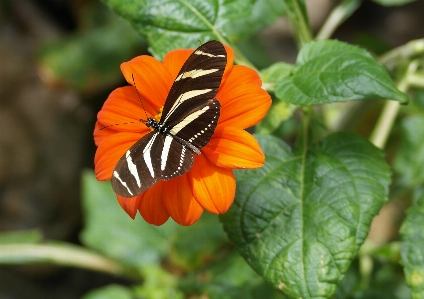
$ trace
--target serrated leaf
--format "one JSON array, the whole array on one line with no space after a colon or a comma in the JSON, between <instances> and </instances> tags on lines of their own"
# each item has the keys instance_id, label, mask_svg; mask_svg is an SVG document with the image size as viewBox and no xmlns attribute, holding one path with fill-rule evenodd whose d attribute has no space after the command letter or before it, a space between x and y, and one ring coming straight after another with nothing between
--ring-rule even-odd
<instances>
[{"instance_id":1,"label":"serrated leaf","mask_svg":"<svg viewBox=\"0 0 424 299\"><path fill-rule=\"evenodd\" d=\"M410 288L412 292L412 299L424 298L424 249L423 245L424 239L424 230L423 226L424 220L424 194L422 191L421 194L416 197L412 206L407 212L407 216L403 223L400 231L403 241L401 247L401 260L403 265L407 284Z\"/></svg>"},{"instance_id":2,"label":"serrated leaf","mask_svg":"<svg viewBox=\"0 0 424 299\"><path fill-rule=\"evenodd\" d=\"M390 170L384 160L382 152L367 141L353 134L347 133L338 133L329 136L317 144L311 146L304 155L302 152L292 152L285 143L271 136L257 136L266 157L266 164L258 170L237 172L237 192L234 204L227 213L221 216L224 227L231 241L235 243L240 253L253 268L268 281L292 298L330 298L344 275L368 233L371 221L386 200L390 178Z\"/></svg>"},{"instance_id":3,"label":"serrated leaf","mask_svg":"<svg viewBox=\"0 0 424 299\"><path fill-rule=\"evenodd\" d=\"M334 40L316 41L307 44L301 50L291 75L283 78L276 84L275 93L277 97L283 101L299 105L311 105L352 100L361 100L378 98L395 100L401 102L407 102L407 96L396 88L385 69L364 49Z\"/></svg>"},{"instance_id":4,"label":"serrated leaf","mask_svg":"<svg viewBox=\"0 0 424 299\"><path fill-rule=\"evenodd\" d=\"M424 164L424 115L413 115L415 116L410 116L402 120L401 129L401 134L398 152L394 164L395 170L399 173L404 184L411 186L416 186L424 184L424 173L422 167Z\"/></svg>"},{"instance_id":5,"label":"serrated leaf","mask_svg":"<svg viewBox=\"0 0 424 299\"><path fill-rule=\"evenodd\" d=\"M110 8L114 10L133 25L148 40L151 53L160 60L169 51L176 48L195 48L201 43L213 39L219 39L217 35L223 35L231 39L237 39L263 27L275 20L282 11L282 4L275 0L233 0L229 1L203 0L182 0L178 1L162 0L147 0L143 1L121 0L103 0Z\"/></svg>"},{"instance_id":6,"label":"serrated leaf","mask_svg":"<svg viewBox=\"0 0 424 299\"><path fill-rule=\"evenodd\" d=\"M84 244L101 252L108 256L128 265L135 267L158 263L167 252L169 245L172 240L172 236L177 228L176 224L170 221L159 227L153 226L147 223L138 217L134 220L129 217L122 209L119 204L109 182L97 182L92 172L86 171L83 175L83 205L85 217L85 227L79 236Z\"/></svg>"}]
</instances>

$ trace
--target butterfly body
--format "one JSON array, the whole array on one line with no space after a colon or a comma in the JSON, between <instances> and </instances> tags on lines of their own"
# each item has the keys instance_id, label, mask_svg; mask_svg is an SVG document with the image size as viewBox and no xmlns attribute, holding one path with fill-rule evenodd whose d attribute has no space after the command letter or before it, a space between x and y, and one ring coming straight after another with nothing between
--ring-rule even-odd
<instances>
[{"instance_id":1,"label":"butterfly body","mask_svg":"<svg viewBox=\"0 0 424 299\"><path fill-rule=\"evenodd\" d=\"M211 41L202 45L191 54L179 72L171 88L162 111L161 120L157 121L151 117L142 122L153 130L136 142L118 161L113 172L111 182L115 193L124 197L133 197L145 191L159 181L172 179L186 173L194 164L194 154L201 155L201 150L210 140L217 125L220 114L220 103L215 97L220 85L227 60L225 49L222 44L216 41Z\"/></svg>"}]
</instances>

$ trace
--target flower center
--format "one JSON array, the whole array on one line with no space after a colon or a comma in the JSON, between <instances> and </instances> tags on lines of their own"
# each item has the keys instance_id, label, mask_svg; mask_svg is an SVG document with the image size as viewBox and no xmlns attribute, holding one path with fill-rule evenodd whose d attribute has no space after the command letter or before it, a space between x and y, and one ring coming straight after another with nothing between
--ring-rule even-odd
<instances>
[{"instance_id":1,"label":"flower center","mask_svg":"<svg viewBox=\"0 0 424 299\"><path fill-rule=\"evenodd\" d=\"M159 112L153 117L157 123L158 122L159 122L161 118L163 109L163 105L159 110Z\"/></svg>"},{"instance_id":2,"label":"flower center","mask_svg":"<svg viewBox=\"0 0 424 299\"><path fill-rule=\"evenodd\" d=\"M156 122L159 122L161 118L163 109L163 105L159 110L157 114L152 117ZM153 127L149 127L151 131L154 131L154 128Z\"/></svg>"}]
</instances>

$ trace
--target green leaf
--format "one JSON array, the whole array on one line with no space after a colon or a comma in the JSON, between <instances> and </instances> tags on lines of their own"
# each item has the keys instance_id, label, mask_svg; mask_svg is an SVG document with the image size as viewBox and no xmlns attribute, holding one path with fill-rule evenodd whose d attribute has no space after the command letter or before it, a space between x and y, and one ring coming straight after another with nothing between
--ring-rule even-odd
<instances>
[{"instance_id":1,"label":"green leaf","mask_svg":"<svg viewBox=\"0 0 424 299\"><path fill-rule=\"evenodd\" d=\"M424 115L419 114L419 115L410 116L402 120L401 127L401 134L398 152L394 162L394 168L399 173L404 184L411 186L424 185L424 174L422 166L424 165L424 131L421 129L424 128Z\"/></svg>"},{"instance_id":2,"label":"green leaf","mask_svg":"<svg viewBox=\"0 0 424 299\"><path fill-rule=\"evenodd\" d=\"M276 0L238 0L226 1L204 0L182 0L178 1L162 0L148 0L142 1L124 0L103 0L111 9L115 11L128 21L148 40L151 53L157 58L162 59L165 54L171 50L177 48L197 47L201 43L213 39L222 39L221 34L231 39L237 39L263 27L274 21L283 10L283 5Z\"/></svg>"},{"instance_id":3,"label":"green leaf","mask_svg":"<svg viewBox=\"0 0 424 299\"><path fill-rule=\"evenodd\" d=\"M115 16L109 24L89 30L75 33L66 37L45 43L38 48L37 55L39 71L45 81L52 85L66 86L80 92L93 93L116 84L122 81L123 77L119 69L120 64L124 61L129 60L139 53L141 48L146 47L145 42L128 24L119 19Z\"/></svg>"},{"instance_id":4,"label":"green leaf","mask_svg":"<svg viewBox=\"0 0 424 299\"><path fill-rule=\"evenodd\" d=\"M17 231L1 232L0 235L0 245L5 244L12 244L33 243L39 243L43 238L42 232L39 230L36 229L32 230Z\"/></svg>"},{"instance_id":5,"label":"green leaf","mask_svg":"<svg viewBox=\"0 0 424 299\"><path fill-rule=\"evenodd\" d=\"M281 126L283 122L289 118L295 110L296 108L295 106L284 102L276 102L274 101L267 114L263 120L255 127L255 133L267 135L272 134L278 130Z\"/></svg>"},{"instance_id":6,"label":"green leaf","mask_svg":"<svg viewBox=\"0 0 424 299\"><path fill-rule=\"evenodd\" d=\"M126 287L118 285L111 285L104 287L91 291L82 297L82 299L133 299L133 296L131 290Z\"/></svg>"},{"instance_id":7,"label":"green leaf","mask_svg":"<svg viewBox=\"0 0 424 299\"><path fill-rule=\"evenodd\" d=\"M293 69L293 65L282 62L278 62L261 71L261 78L265 89L273 89L276 83L281 80L285 77L289 76L291 72Z\"/></svg>"},{"instance_id":8,"label":"green leaf","mask_svg":"<svg viewBox=\"0 0 424 299\"><path fill-rule=\"evenodd\" d=\"M166 299L170 298L177 299L183 299L184 297L182 292L178 288L179 276L172 274L168 271L160 266L154 265L149 265L151 266L144 267L142 273L145 278L142 285L135 288L136 298Z\"/></svg>"},{"instance_id":9,"label":"green leaf","mask_svg":"<svg viewBox=\"0 0 424 299\"><path fill-rule=\"evenodd\" d=\"M283 101L299 105L311 105L352 100L361 100L378 98L395 100L401 102L407 102L407 96L396 88L385 69L364 49L334 40L314 41L304 46L300 52L291 75L284 77L276 83L275 95Z\"/></svg>"},{"instance_id":10,"label":"green leaf","mask_svg":"<svg viewBox=\"0 0 424 299\"><path fill-rule=\"evenodd\" d=\"M411 208L408 210L406 219L403 223L400 231L403 240L401 248L401 259L404 269L407 284L410 288L412 292L412 299L424 298L424 249L423 245L424 239L424 229L423 225L424 221L424 192L421 192L421 194L417 195Z\"/></svg>"},{"instance_id":11,"label":"green leaf","mask_svg":"<svg viewBox=\"0 0 424 299\"><path fill-rule=\"evenodd\" d=\"M385 6L394 6L403 5L412 2L417 1L415 0L372 0L376 3Z\"/></svg>"},{"instance_id":12,"label":"green leaf","mask_svg":"<svg viewBox=\"0 0 424 299\"><path fill-rule=\"evenodd\" d=\"M134 221L123 211L118 202L109 182L98 183L91 171L86 171L83 175L83 205L85 217L85 226L80 236L81 239L84 244L101 252L121 262L134 267L158 263L167 252L171 241L177 226L174 222L169 221L160 227L153 226L147 223L138 216Z\"/></svg>"},{"instance_id":13,"label":"green leaf","mask_svg":"<svg viewBox=\"0 0 424 299\"><path fill-rule=\"evenodd\" d=\"M247 17L237 20L232 21L229 26L225 28L225 32L229 35L234 38L238 38L245 37L253 33L257 32L261 29L267 26L272 24L277 18L284 14L285 8L284 1L276 0L254 0L254 4L250 7L250 13Z\"/></svg>"},{"instance_id":14,"label":"green leaf","mask_svg":"<svg viewBox=\"0 0 424 299\"><path fill-rule=\"evenodd\" d=\"M310 25L306 8L305 1L303 0L284 0L283 2L285 6L286 14L288 20L295 32L295 38L297 41L298 45L302 45L312 40L311 26Z\"/></svg>"},{"instance_id":15,"label":"green leaf","mask_svg":"<svg viewBox=\"0 0 424 299\"><path fill-rule=\"evenodd\" d=\"M227 213L221 216L224 227L231 241L235 243L240 253L253 268L268 281L292 298L327 298L331 297L368 233L371 221L386 200L390 178L390 170L384 160L382 152L367 141L351 133L338 133L329 136L317 144L312 145L306 152L292 152L284 142L271 136L257 136L266 157L266 163L261 169L237 172L237 192L234 204Z\"/></svg>"},{"instance_id":16,"label":"green leaf","mask_svg":"<svg viewBox=\"0 0 424 299\"><path fill-rule=\"evenodd\" d=\"M216 215L205 213L195 225L178 230L178 231L173 239L175 240L171 245L169 259L174 266L178 266L184 270L192 271L199 268L205 264L216 258L217 253L219 253L219 249L229 242Z\"/></svg>"},{"instance_id":17,"label":"green leaf","mask_svg":"<svg viewBox=\"0 0 424 299\"><path fill-rule=\"evenodd\" d=\"M282 298L281 294L275 290L250 268L248 264L237 254L232 254L225 259L200 272L190 274L181 280L180 287L185 293L199 295L199 299L205 297L212 299L233 299L237 298L250 299L273 299Z\"/></svg>"}]
</instances>

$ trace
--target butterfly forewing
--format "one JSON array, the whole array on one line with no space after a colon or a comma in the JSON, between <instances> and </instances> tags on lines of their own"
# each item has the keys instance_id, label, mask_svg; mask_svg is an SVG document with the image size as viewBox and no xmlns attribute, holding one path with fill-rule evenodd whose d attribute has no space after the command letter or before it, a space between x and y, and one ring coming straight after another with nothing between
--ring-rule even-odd
<instances>
[{"instance_id":1,"label":"butterfly forewing","mask_svg":"<svg viewBox=\"0 0 424 299\"><path fill-rule=\"evenodd\" d=\"M135 143L118 162L114 169L111 181L115 193L124 197L133 197L145 191L160 180L167 180L186 173L192 166L194 162L194 153L201 154L200 149L208 143L216 127L220 114L220 103L215 97L220 85L226 64L227 58L224 46L216 41L211 41L202 45L192 53L182 67L173 84L166 100L159 124L151 118L149 124L154 130Z\"/></svg>"},{"instance_id":2,"label":"butterfly forewing","mask_svg":"<svg viewBox=\"0 0 424 299\"><path fill-rule=\"evenodd\" d=\"M181 105L185 103L187 106L196 106L196 102L200 99L213 99L218 91L226 64L227 60L226 52L224 47L220 42L214 41L209 41L198 48L190 55L178 74L172 86L165 103L161 120L162 123L173 122L177 119L173 112Z\"/></svg>"}]
</instances>

